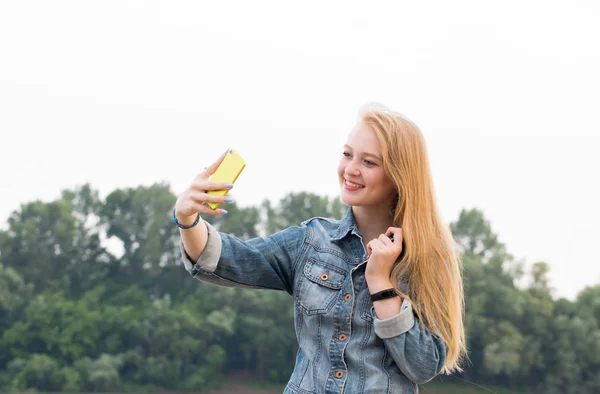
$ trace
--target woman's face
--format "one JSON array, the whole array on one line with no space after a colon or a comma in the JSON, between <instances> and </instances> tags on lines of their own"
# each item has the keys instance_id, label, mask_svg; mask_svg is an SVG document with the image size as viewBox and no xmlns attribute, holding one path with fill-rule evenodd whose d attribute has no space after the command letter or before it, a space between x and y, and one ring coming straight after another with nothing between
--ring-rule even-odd
<instances>
[{"instance_id":1,"label":"woman's face","mask_svg":"<svg viewBox=\"0 0 600 394\"><path fill-rule=\"evenodd\" d=\"M395 194L395 188L384 172L380 145L375 132L363 123L359 123L351 130L346 143L338 167L338 173L341 190L341 198L344 203L351 206L373 206L385 204L390 207Z\"/></svg>"}]
</instances>

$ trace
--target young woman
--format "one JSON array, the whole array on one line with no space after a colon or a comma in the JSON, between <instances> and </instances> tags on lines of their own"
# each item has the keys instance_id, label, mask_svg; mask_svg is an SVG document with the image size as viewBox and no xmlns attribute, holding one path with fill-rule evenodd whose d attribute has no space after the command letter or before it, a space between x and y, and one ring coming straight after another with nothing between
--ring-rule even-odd
<instances>
[{"instance_id":1,"label":"young woman","mask_svg":"<svg viewBox=\"0 0 600 394\"><path fill-rule=\"evenodd\" d=\"M341 152L338 173L342 201L349 206L344 219L314 218L264 238L259 237L246 241L218 232L200 218L200 213L212 215L227 213L206 207L205 202L227 203L227 199L206 194L207 190L224 190L228 185L210 182L209 177L216 170L223 156L197 176L187 190L178 198L174 210L174 220L180 227L182 256L186 268L195 278L218 285L283 290L293 296L295 308L295 328L299 344L295 367L284 393L310 394L319 393L418 393L417 385L428 381L440 373L460 370L460 362L466 351L463 323L463 289L460 263L449 228L439 216L424 138L418 127L404 116L378 104L364 107Z\"/></svg>"}]
</instances>

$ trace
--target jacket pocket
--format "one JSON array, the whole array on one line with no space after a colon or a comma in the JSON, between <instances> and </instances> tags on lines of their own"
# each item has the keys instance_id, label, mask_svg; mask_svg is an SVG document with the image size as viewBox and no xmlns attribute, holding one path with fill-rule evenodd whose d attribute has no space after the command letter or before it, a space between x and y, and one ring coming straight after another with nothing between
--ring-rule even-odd
<instances>
[{"instance_id":1,"label":"jacket pocket","mask_svg":"<svg viewBox=\"0 0 600 394\"><path fill-rule=\"evenodd\" d=\"M339 293L348 273L344 270L336 266L318 261L313 258L309 258L303 269L303 276L299 284L299 288L296 294L296 302L299 308L307 315L327 313L335 303L338 297Z\"/></svg>"},{"instance_id":2,"label":"jacket pocket","mask_svg":"<svg viewBox=\"0 0 600 394\"><path fill-rule=\"evenodd\" d=\"M289 394L287 393L296 394L316 394L312 391L307 391L300 388L293 384L290 381L285 389L283 394Z\"/></svg>"}]
</instances>

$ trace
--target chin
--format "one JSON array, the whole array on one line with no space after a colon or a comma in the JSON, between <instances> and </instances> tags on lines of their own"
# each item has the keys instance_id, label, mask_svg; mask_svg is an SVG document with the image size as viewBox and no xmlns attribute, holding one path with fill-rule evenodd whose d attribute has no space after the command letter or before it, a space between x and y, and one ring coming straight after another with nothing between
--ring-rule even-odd
<instances>
[{"instance_id":1,"label":"chin","mask_svg":"<svg viewBox=\"0 0 600 394\"><path fill-rule=\"evenodd\" d=\"M348 205L352 205L351 202L352 198L346 194L346 192L342 186L340 190L340 199L344 204Z\"/></svg>"},{"instance_id":2,"label":"chin","mask_svg":"<svg viewBox=\"0 0 600 394\"><path fill-rule=\"evenodd\" d=\"M349 193L342 189L341 194L341 201L345 204L351 206L355 206L362 205L361 202L361 198L352 195L348 195L348 194Z\"/></svg>"}]
</instances>

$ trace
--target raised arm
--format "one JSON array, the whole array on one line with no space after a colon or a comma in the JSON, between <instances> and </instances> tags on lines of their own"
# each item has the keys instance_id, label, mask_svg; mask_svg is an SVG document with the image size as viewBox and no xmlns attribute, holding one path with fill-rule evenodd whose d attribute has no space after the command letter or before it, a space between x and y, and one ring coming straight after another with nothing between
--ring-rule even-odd
<instances>
[{"instance_id":1,"label":"raised arm","mask_svg":"<svg viewBox=\"0 0 600 394\"><path fill-rule=\"evenodd\" d=\"M215 172L227 153L226 151L211 165L206 168L195 177L190 185L178 198L175 205L174 212L175 217L180 225L187 227L191 226L197 220L197 224L190 228L180 228L180 234L185 251L192 261L196 261L202 253L207 244L208 236L208 229L205 222L199 218L199 214L218 215L223 215L228 212L221 208L214 210L204 204L207 202L227 203L232 201L227 197L209 195L206 191L213 190L222 190L231 189L234 185L223 183L214 183L209 181L210 176Z\"/></svg>"}]
</instances>

